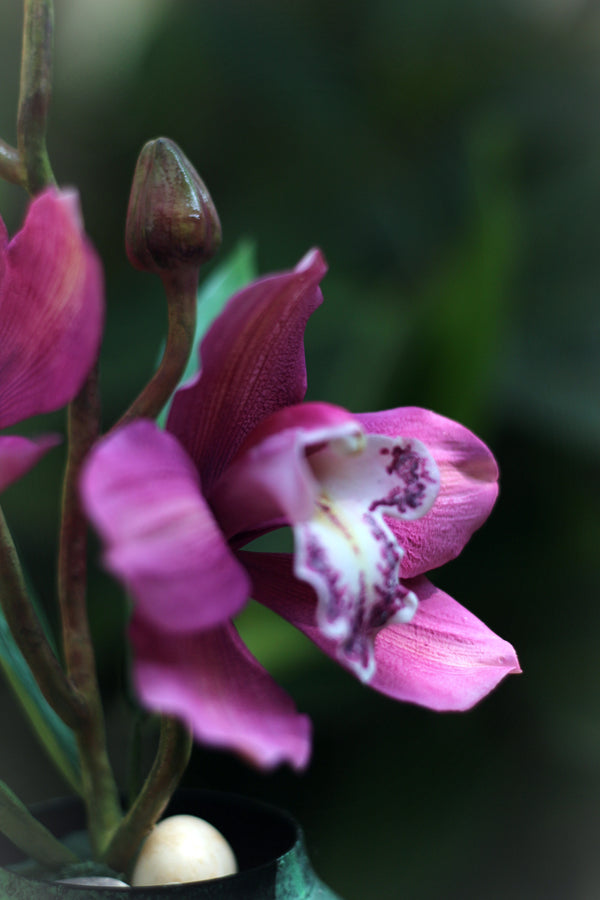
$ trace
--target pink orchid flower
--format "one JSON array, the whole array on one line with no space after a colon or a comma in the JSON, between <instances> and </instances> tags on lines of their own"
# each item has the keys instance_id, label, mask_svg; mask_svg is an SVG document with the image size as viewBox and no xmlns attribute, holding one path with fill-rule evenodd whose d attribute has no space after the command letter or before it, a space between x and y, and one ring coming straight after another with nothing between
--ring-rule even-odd
<instances>
[{"instance_id":1,"label":"pink orchid flower","mask_svg":"<svg viewBox=\"0 0 600 900\"><path fill-rule=\"evenodd\" d=\"M431 412L410 407L359 416L325 403L302 403L307 385L302 337L308 318L323 299L318 285L327 267L318 251L311 251L294 270L260 279L233 297L201 342L201 374L175 394L165 433L148 420L131 423L100 442L90 455L81 485L86 508L106 544L105 565L128 587L135 601L131 629L135 689L145 707L184 719L200 741L232 748L264 768L286 760L299 769L307 763L310 750L310 724L244 646L231 620L251 596L282 615L361 680L388 695L436 709L466 709L478 701L508 673L520 671L513 648L425 578L424 573L456 556L490 511L497 494L497 466L488 448L467 429ZM294 529L295 554L269 554L240 549L256 536L284 524Z\"/></svg>"},{"instance_id":2,"label":"pink orchid flower","mask_svg":"<svg viewBox=\"0 0 600 900\"><path fill-rule=\"evenodd\" d=\"M7 427L35 415L60 409L75 396L94 361L100 342L103 314L103 278L100 264L84 233L76 192L48 189L31 203L23 227L9 243L5 225L0 218L0 428ZM33 441L19 436L0 435L0 491L27 472L47 450L58 442L58 437L47 435Z\"/></svg>"}]
</instances>

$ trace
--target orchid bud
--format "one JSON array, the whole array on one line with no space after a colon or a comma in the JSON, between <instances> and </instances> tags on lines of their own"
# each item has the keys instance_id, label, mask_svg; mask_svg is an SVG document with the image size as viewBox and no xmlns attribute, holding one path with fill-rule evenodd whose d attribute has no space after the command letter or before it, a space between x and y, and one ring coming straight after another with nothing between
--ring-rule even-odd
<instances>
[{"instance_id":1,"label":"orchid bud","mask_svg":"<svg viewBox=\"0 0 600 900\"><path fill-rule=\"evenodd\" d=\"M221 227L218 215L208 190L192 165L177 145L168 138L158 138L145 144L139 156L134 174L127 215L126 230L126 247L128 258L135 268L164 275L171 271L184 268L197 269L214 255L221 243Z\"/></svg>"}]
</instances>

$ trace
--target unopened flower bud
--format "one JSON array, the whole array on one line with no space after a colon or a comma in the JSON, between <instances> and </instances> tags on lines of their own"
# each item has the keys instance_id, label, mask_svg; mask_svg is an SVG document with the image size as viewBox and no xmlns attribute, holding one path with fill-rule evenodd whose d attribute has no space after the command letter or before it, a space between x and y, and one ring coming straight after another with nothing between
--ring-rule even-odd
<instances>
[{"instance_id":1,"label":"unopened flower bud","mask_svg":"<svg viewBox=\"0 0 600 900\"><path fill-rule=\"evenodd\" d=\"M215 254L221 243L221 226L217 212L207 189L193 166L175 143L168 138L159 138L146 143L139 156L134 174L127 215L126 232L126 247L128 258L134 267L161 275L185 267L196 269Z\"/></svg>"}]
</instances>

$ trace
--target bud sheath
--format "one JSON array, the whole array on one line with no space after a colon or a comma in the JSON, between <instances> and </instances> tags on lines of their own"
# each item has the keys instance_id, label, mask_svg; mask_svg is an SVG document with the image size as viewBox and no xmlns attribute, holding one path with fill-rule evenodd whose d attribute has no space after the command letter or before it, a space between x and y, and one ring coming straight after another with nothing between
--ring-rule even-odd
<instances>
[{"instance_id":1,"label":"bud sheath","mask_svg":"<svg viewBox=\"0 0 600 900\"><path fill-rule=\"evenodd\" d=\"M192 269L198 271L200 266L214 255L221 243L221 227L218 215L207 188L188 159L174 142L166 138L158 138L147 143L141 151L135 170L128 208L126 228L126 248L128 257L133 266L141 270L154 272L162 277L176 270Z\"/></svg>"}]
</instances>

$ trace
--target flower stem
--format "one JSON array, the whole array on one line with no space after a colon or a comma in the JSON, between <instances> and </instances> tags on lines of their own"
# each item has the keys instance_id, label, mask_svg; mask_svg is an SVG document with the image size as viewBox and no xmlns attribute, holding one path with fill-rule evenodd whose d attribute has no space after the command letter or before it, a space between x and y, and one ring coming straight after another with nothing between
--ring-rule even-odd
<instances>
[{"instance_id":1,"label":"flower stem","mask_svg":"<svg viewBox=\"0 0 600 900\"><path fill-rule=\"evenodd\" d=\"M116 871L127 871L139 847L167 806L188 764L192 747L192 739L188 730L176 719L166 716L161 718L161 727L158 750L151 770L139 794L115 833L107 849L102 861Z\"/></svg>"},{"instance_id":2,"label":"flower stem","mask_svg":"<svg viewBox=\"0 0 600 900\"><path fill-rule=\"evenodd\" d=\"M42 865L55 868L79 862L78 857L49 832L39 821L35 819L24 805L5 783L0 781L0 830L18 847Z\"/></svg>"},{"instance_id":3,"label":"flower stem","mask_svg":"<svg viewBox=\"0 0 600 900\"><path fill-rule=\"evenodd\" d=\"M78 724L76 735L81 761L83 794L88 814L88 825L95 854L101 853L121 819L121 812L116 784L107 753L103 710L97 678L94 650L90 633L86 601L87 554L87 525L79 497L79 475L84 458L98 435L100 411L97 366L95 366L79 393L70 404L68 414L69 451L64 483L58 571L59 592L65 662L69 678L86 700L86 715Z\"/></svg>"},{"instance_id":4,"label":"flower stem","mask_svg":"<svg viewBox=\"0 0 600 900\"><path fill-rule=\"evenodd\" d=\"M46 700L64 722L72 728L77 728L84 714L85 705L83 697L68 679L52 649L30 601L14 544L4 517L0 509L0 600L5 617L15 641L29 666Z\"/></svg>"},{"instance_id":5,"label":"flower stem","mask_svg":"<svg viewBox=\"0 0 600 900\"><path fill-rule=\"evenodd\" d=\"M21 163L18 151L0 139L0 177L9 182L21 186L25 186L26 178L24 169Z\"/></svg>"},{"instance_id":6,"label":"flower stem","mask_svg":"<svg viewBox=\"0 0 600 900\"><path fill-rule=\"evenodd\" d=\"M168 302L168 332L166 345L159 367L150 381L114 427L119 427L135 419L142 417L154 419L158 416L177 386L185 370L194 341L196 321L196 297L198 276L197 271L185 267L183 271L170 271L162 276Z\"/></svg>"},{"instance_id":7,"label":"flower stem","mask_svg":"<svg viewBox=\"0 0 600 900\"><path fill-rule=\"evenodd\" d=\"M22 55L17 122L17 136L19 157L24 170L26 188L32 196L45 187L55 183L46 148L46 130L51 88L54 14L52 0L25 0Z\"/></svg>"}]
</instances>

